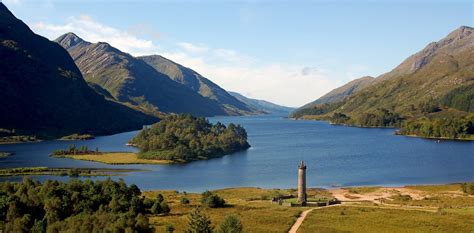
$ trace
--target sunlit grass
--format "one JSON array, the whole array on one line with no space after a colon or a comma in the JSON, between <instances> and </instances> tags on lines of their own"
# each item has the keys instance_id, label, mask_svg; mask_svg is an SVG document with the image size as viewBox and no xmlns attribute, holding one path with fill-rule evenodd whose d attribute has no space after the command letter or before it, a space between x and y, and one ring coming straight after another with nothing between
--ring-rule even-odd
<instances>
[{"instance_id":1,"label":"sunlit grass","mask_svg":"<svg viewBox=\"0 0 474 233\"><path fill-rule=\"evenodd\" d=\"M227 207L223 208L204 208L204 212L211 217L213 225L217 227L227 215L237 215L243 224L246 232L287 232L296 220L300 213L301 208L297 208L285 207L273 204L268 200L262 200L262 197L270 197L275 190L267 190L255 188L238 188L234 189L228 189L212 191L222 197L226 200ZM194 207L200 205L200 201L201 195L192 193L186 194L173 191L150 191L143 194L149 198L155 198L158 193L161 193L169 203L171 207L171 214L163 216L151 216L150 221L155 227L157 232L164 232L166 225L171 224L175 227L175 232L181 232L186 228L188 220L188 215ZM190 204L181 204L180 200L183 196L190 200Z\"/></svg>"},{"instance_id":2,"label":"sunlit grass","mask_svg":"<svg viewBox=\"0 0 474 233\"><path fill-rule=\"evenodd\" d=\"M144 159L140 159L136 153L124 152L118 152L114 153L103 153L97 154L75 155L67 155L63 157L65 157L80 160L99 162L109 164L169 164L174 162L167 160L160 160Z\"/></svg>"},{"instance_id":3,"label":"sunlit grass","mask_svg":"<svg viewBox=\"0 0 474 233\"><path fill-rule=\"evenodd\" d=\"M334 207L314 210L308 214L298 233L312 232L408 232L472 232L474 229L474 214L460 214L452 212L433 212L414 210L402 210L378 208L341 206L339 207Z\"/></svg>"}]
</instances>

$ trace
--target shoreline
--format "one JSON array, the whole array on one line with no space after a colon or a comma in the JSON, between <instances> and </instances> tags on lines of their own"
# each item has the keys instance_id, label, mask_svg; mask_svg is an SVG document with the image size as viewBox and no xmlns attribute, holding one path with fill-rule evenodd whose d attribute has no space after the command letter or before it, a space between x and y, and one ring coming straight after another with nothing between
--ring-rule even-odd
<instances>
[{"instance_id":1,"label":"shoreline","mask_svg":"<svg viewBox=\"0 0 474 233\"><path fill-rule=\"evenodd\" d=\"M123 175L128 172L146 171L139 169L124 169L102 168L60 168L38 167L20 167L16 168L0 168L0 177L30 176L31 175L46 175L64 177L62 176L77 177L83 177L106 176L115 176L122 175L121 173L124 173Z\"/></svg>"},{"instance_id":2,"label":"shoreline","mask_svg":"<svg viewBox=\"0 0 474 233\"><path fill-rule=\"evenodd\" d=\"M378 129L391 129L395 130L393 134L393 135L398 136L403 136L415 138L429 139L434 140L455 141L459 141L470 142L474 141L474 138L457 138L437 137L428 137L419 135L403 134L397 134L397 131L400 129L396 127L375 126L368 126L354 125L348 124L334 123L328 120L320 119L300 118L289 118L287 119L296 120L317 121L321 121L326 122L330 125L338 126L351 127L357 128Z\"/></svg>"}]
</instances>

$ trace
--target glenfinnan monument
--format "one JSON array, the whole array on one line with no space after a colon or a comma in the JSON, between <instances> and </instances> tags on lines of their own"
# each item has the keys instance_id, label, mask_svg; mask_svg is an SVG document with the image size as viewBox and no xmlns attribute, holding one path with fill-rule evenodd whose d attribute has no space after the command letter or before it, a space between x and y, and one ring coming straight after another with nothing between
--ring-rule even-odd
<instances>
[{"instance_id":1,"label":"glenfinnan monument","mask_svg":"<svg viewBox=\"0 0 474 233\"><path fill-rule=\"evenodd\" d=\"M298 167L298 202L304 205L304 203L305 205L307 200L306 189L306 166L304 163L304 161L301 161L301 163Z\"/></svg>"}]
</instances>

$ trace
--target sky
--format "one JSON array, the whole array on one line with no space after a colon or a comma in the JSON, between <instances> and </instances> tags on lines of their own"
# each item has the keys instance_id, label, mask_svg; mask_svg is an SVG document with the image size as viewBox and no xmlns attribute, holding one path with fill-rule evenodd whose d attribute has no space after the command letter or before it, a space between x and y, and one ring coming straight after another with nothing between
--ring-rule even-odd
<instances>
[{"instance_id":1,"label":"sky","mask_svg":"<svg viewBox=\"0 0 474 233\"><path fill-rule=\"evenodd\" d=\"M160 54L194 70L229 91L236 91L248 97L267 100L279 104L295 107L311 102L333 89L359 77L370 75L375 77L392 69L410 55L424 48L428 43L439 40L462 25L474 26L474 0L462 1L453 0L439 1L403 0L397 1L296 1L263 0L249 1L205 0L201 1L103 0L0 0L19 18L25 22L36 33L53 40L64 33L71 32L90 42L107 42L121 50L137 56L142 55Z\"/></svg>"}]
</instances>

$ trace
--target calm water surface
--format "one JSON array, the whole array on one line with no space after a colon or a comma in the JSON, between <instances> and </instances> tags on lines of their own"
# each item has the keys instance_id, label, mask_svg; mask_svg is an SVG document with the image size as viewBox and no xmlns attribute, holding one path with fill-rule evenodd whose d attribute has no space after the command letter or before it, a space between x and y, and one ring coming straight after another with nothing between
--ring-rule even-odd
<instances>
[{"instance_id":1,"label":"calm water surface","mask_svg":"<svg viewBox=\"0 0 474 233\"><path fill-rule=\"evenodd\" d=\"M313 121L296 121L277 116L249 116L247 117L220 117L208 118L213 122L220 121L227 124L231 122L243 125L248 133L248 140L252 147L248 150L219 158L182 165L107 165L99 163L59 158L52 158L48 156L54 149L67 148L69 144L85 145L92 149L98 147L102 151L137 151L133 148L124 145L137 131L102 137L87 141L66 142L62 141L47 141L39 143L0 145L0 151L13 152L13 156L0 160L0 167L26 167L31 166L64 167L131 168L145 169L149 171L128 173L113 179L123 178L127 183L136 183L142 190L157 189L173 189L181 191L201 191L228 187L251 186L267 188L291 188L296 186L296 175L298 162L303 159L307 164L308 187L321 187L373 185L386 185L425 184L474 181L474 142L443 141L439 144L432 140L393 135L393 129L372 129L332 126L325 122ZM32 177L40 180L51 179L64 180L68 177L42 176ZM20 180L21 177L0 178L0 180Z\"/></svg>"}]
</instances>

